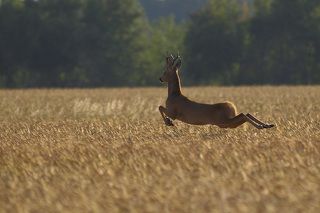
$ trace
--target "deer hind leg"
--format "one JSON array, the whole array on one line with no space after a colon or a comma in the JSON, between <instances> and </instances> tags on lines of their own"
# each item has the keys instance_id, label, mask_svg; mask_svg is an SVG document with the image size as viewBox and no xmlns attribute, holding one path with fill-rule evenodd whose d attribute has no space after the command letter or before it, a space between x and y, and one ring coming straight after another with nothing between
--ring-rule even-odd
<instances>
[{"instance_id":1,"label":"deer hind leg","mask_svg":"<svg viewBox=\"0 0 320 213\"><path fill-rule=\"evenodd\" d=\"M275 126L274 124L268 124L264 123L253 116L249 113L247 114L246 115L246 116L255 122L261 125L265 128L271 128Z\"/></svg>"},{"instance_id":2,"label":"deer hind leg","mask_svg":"<svg viewBox=\"0 0 320 213\"><path fill-rule=\"evenodd\" d=\"M264 127L260 124L255 123L254 121L242 113L238 114L240 115L235 116L235 117L228 120L223 126L225 128L235 128L241 125L246 122L248 122L258 129L263 129Z\"/></svg>"},{"instance_id":3,"label":"deer hind leg","mask_svg":"<svg viewBox=\"0 0 320 213\"><path fill-rule=\"evenodd\" d=\"M167 109L162 106L159 106L159 110L162 117L164 121L167 126L174 126L172 122L172 121L168 116L169 113Z\"/></svg>"}]
</instances>

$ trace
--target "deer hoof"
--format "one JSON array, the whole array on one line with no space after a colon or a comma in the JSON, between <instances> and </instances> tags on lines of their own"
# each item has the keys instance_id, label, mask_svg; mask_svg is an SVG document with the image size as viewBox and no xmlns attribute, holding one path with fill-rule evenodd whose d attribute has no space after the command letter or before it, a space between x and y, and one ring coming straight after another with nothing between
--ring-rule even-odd
<instances>
[{"instance_id":1,"label":"deer hoof","mask_svg":"<svg viewBox=\"0 0 320 213\"><path fill-rule=\"evenodd\" d=\"M264 127L262 128L271 128L275 126L274 124L267 124L262 126Z\"/></svg>"},{"instance_id":2,"label":"deer hoof","mask_svg":"<svg viewBox=\"0 0 320 213\"><path fill-rule=\"evenodd\" d=\"M166 119L165 120L165 124L168 126L174 126L174 125L170 119L168 118Z\"/></svg>"}]
</instances>

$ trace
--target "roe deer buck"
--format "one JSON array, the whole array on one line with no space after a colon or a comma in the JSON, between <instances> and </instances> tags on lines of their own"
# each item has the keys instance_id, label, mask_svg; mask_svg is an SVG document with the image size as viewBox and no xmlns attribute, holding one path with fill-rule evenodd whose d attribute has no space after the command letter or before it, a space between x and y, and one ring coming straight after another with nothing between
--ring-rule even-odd
<instances>
[{"instance_id":1,"label":"roe deer buck","mask_svg":"<svg viewBox=\"0 0 320 213\"><path fill-rule=\"evenodd\" d=\"M190 100L182 94L178 71L182 63L179 54L174 58L172 54L166 57L166 69L159 81L168 83L168 97L166 101L166 108L162 106L159 106L159 110L164 121L167 126L174 126L172 121L176 119L189 124L200 125L204 125L209 124L216 125L221 128L235 128L246 122L248 122L259 129L275 127L273 124L267 124L262 122L250 114L246 114L241 113L237 115L237 111L235 105L232 103L228 102L213 104L204 104L195 102Z\"/></svg>"}]
</instances>

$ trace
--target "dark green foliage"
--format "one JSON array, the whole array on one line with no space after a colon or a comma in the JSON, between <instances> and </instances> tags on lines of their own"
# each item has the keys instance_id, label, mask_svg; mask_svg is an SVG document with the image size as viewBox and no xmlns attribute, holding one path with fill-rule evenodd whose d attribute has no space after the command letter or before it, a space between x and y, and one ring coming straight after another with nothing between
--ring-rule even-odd
<instances>
[{"instance_id":1,"label":"dark green foliage","mask_svg":"<svg viewBox=\"0 0 320 213\"><path fill-rule=\"evenodd\" d=\"M186 40L187 66L187 70L190 83L198 83L205 84L212 83L216 84L223 83L231 83L234 76L233 72L237 72L242 52L244 48L244 33L239 22L241 15L241 11L237 1L227 0L210 0L208 6L192 16Z\"/></svg>"},{"instance_id":2,"label":"dark green foliage","mask_svg":"<svg viewBox=\"0 0 320 213\"><path fill-rule=\"evenodd\" d=\"M21 1L3 1L0 10L0 72L0 83L7 87L26 87L30 86L43 87L72 86L112 86L133 84L130 77L140 69L135 54L146 49L141 40L146 30L146 22L143 11L137 1L127 0L43 0L39 1L27 0Z\"/></svg>"},{"instance_id":3,"label":"dark green foliage","mask_svg":"<svg viewBox=\"0 0 320 213\"><path fill-rule=\"evenodd\" d=\"M131 79L135 72L137 72L138 66L136 58L136 54L145 49L141 40L145 32L146 21L142 10L139 6L136 1L128 0L117 1L115 0L88 0L84 12L84 17L82 23L84 27L81 33L81 51L79 68L88 73L88 78L91 80L90 85L101 86L111 86L132 84Z\"/></svg>"},{"instance_id":4,"label":"dark green foliage","mask_svg":"<svg viewBox=\"0 0 320 213\"><path fill-rule=\"evenodd\" d=\"M188 20L189 17L193 14L199 9L207 5L208 0L140 0L141 3L145 9L148 17L151 21L153 21L165 16L174 16L174 17L178 22L182 22ZM239 3L246 2L252 3L253 0L237 0Z\"/></svg>"},{"instance_id":5,"label":"dark green foliage","mask_svg":"<svg viewBox=\"0 0 320 213\"><path fill-rule=\"evenodd\" d=\"M319 83L319 47L320 32L316 29L320 22L319 21L320 2L313 0L309 1L305 0L284 0L270 1L264 1L265 6L262 12L260 7L255 17L253 17L250 23L249 32L252 39L245 63L247 70L243 70L244 74L250 77L247 79L239 79L240 83L244 83L294 84L306 84Z\"/></svg>"},{"instance_id":6,"label":"dark green foliage","mask_svg":"<svg viewBox=\"0 0 320 213\"><path fill-rule=\"evenodd\" d=\"M258 0L254 2L252 15L246 19L242 19L241 7L231 0L209 0L209 6L192 17L187 37L186 44L188 56L187 67L191 83L240 84L312 84L319 83L320 63L320 51L319 47L320 35L319 27L320 21L320 2L316 0Z\"/></svg>"},{"instance_id":7,"label":"dark green foliage","mask_svg":"<svg viewBox=\"0 0 320 213\"><path fill-rule=\"evenodd\" d=\"M182 75L186 84L314 84L320 83L320 0L257 0L253 1L241 0L168 0L164 1L150 0L105 0L0 0L0 87L80 87L113 86L135 86L158 85L158 79L163 71L164 56L168 51L174 53L180 52L183 58ZM140 3L144 6L152 21L148 21ZM174 13L174 16L157 19L155 17Z\"/></svg>"},{"instance_id":8,"label":"dark green foliage","mask_svg":"<svg viewBox=\"0 0 320 213\"><path fill-rule=\"evenodd\" d=\"M146 8L146 13L150 20L156 20L161 17L166 16L174 16L176 20L180 22L185 20L193 13L200 8L205 5L208 0L140 0L141 4Z\"/></svg>"}]
</instances>

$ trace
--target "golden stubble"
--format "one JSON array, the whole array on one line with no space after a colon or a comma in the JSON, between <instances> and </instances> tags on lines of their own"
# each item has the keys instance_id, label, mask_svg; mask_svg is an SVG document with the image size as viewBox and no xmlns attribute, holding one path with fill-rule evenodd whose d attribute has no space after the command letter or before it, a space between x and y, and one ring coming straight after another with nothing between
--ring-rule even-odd
<instances>
[{"instance_id":1,"label":"golden stubble","mask_svg":"<svg viewBox=\"0 0 320 213\"><path fill-rule=\"evenodd\" d=\"M320 212L320 87L196 87L183 89L184 94L194 100L211 103L229 100L235 103L239 112L249 112L268 123L275 123L278 127L267 130L258 130L248 124L236 129L220 129L214 126L193 126L174 121L175 127L165 127L157 107L164 103L167 93L165 88L42 90L0 90L0 211L7 212L179 212Z\"/></svg>"}]
</instances>

